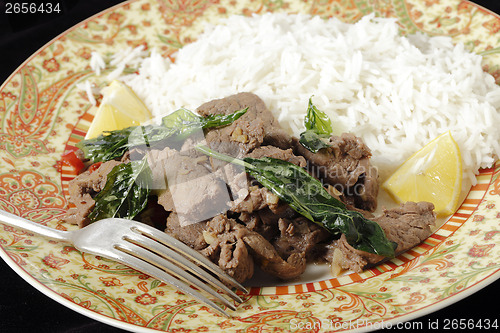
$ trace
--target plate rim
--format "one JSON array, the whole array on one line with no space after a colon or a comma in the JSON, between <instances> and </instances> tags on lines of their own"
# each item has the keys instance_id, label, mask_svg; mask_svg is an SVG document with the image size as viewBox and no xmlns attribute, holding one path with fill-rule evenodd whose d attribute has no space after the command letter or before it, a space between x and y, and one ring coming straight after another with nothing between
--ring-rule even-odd
<instances>
[{"instance_id":1,"label":"plate rim","mask_svg":"<svg viewBox=\"0 0 500 333\"><path fill-rule=\"evenodd\" d=\"M36 279L28 273L11 258L1 245L0 256L12 270L27 282L34 288L46 296L57 302L78 313L94 320L122 329L132 332L144 333L157 332L157 330L142 326L132 324L95 312L68 300ZM353 333L374 331L388 326L378 327L382 324L395 325L417 319L445 308L462 300L482 289L492 284L500 279L500 269L498 269L486 277L463 290L444 299L393 318L351 330L344 330Z\"/></svg>"}]
</instances>

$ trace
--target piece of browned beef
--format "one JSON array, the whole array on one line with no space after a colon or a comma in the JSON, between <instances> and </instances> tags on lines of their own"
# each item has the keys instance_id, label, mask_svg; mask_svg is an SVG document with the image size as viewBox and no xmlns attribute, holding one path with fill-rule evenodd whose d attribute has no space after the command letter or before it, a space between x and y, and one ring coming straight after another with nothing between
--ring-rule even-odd
<instances>
[{"instance_id":1,"label":"piece of browned beef","mask_svg":"<svg viewBox=\"0 0 500 333\"><path fill-rule=\"evenodd\" d=\"M246 196L242 196L238 199L231 202L230 210L239 213L244 212L251 213L268 207L272 210L278 209L278 206L283 204L276 195L266 188L255 185L248 187L246 193L248 194Z\"/></svg>"},{"instance_id":2,"label":"piece of browned beef","mask_svg":"<svg viewBox=\"0 0 500 333\"><path fill-rule=\"evenodd\" d=\"M256 116L262 107L258 97L252 94L238 94L229 97L208 102L200 106L197 110L200 115L205 116L216 114L228 114L248 107L248 111L242 116L231 124L223 127L210 129L206 131L205 138L206 144L212 149L223 154L239 158L241 158L262 144L265 136L265 125L264 121ZM221 177L228 185L233 197L239 197L238 192L241 188L235 181L239 174L245 171L242 168L215 158L210 158L210 163L213 171L219 173ZM247 187L245 180L242 188Z\"/></svg>"},{"instance_id":3,"label":"piece of browned beef","mask_svg":"<svg viewBox=\"0 0 500 333\"><path fill-rule=\"evenodd\" d=\"M306 270L306 261L305 254L301 252L292 253L286 260L280 256L274 247L263 237L258 233L249 231L243 238L246 244L251 248L251 252L255 261L256 261L261 270L279 278L285 280L293 279L298 277Z\"/></svg>"},{"instance_id":4,"label":"piece of browned beef","mask_svg":"<svg viewBox=\"0 0 500 333\"><path fill-rule=\"evenodd\" d=\"M431 228L435 223L434 205L429 202L406 202L398 207L390 209L384 209L383 214L374 218L373 221L377 222L383 229L388 239L397 243L396 253L401 253L415 246L428 237L432 233Z\"/></svg>"},{"instance_id":5,"label":"piece of browned beef","mask_svg":"<svg viewBox=\"0 0 500 333\"><path fill-rule=\"evenodd\" d=\"M243 212L238 216L238 220L245 224L248 229L257 232L270 241L271 241L280 234L278 221L283 218L290 219L296 218L298 214L288 205L280 202L280 204L273 209L267 207L251 212Z\"/></svg>"},{"instance_id":6,"label":"piece of browned beef","mask_svg":"<svg viewBox=\"0 0 500 333\"><path fill-rule=\"evenodd\" d=\"M316 153L313 153L301 145L298 140L294 140L294 150L297 155L304 156L310 164L309 168L315 175L334 187L342 194L341 198L345 203L364 210L370 211L374 211L377 205L378 185L378 172L370 163L371 151L363 142L361 138L349 133L344 133L340 136L332 136L329 141L331 147L322 149Z\"/></svg>"},{"instance_id":7,"label":"piece of browned beef","mask_svg":"<svg viewBox=\"0 0 500 333\"><path fill-rule=\"evenodd\" d=\"M292 253L285 260L280 256L271 243L260 234L239 223L223 214L218 215L209 220L185 226L181 226L176 212L170 214L167 220L167 227L165 231L169 234L202 253L216 263L226 272L240 282L247 280L253 276L255 263L264 271L282 279L290 279L299 276L305 269L305 253Z\"/></svg>"},{"instance_id":8,"label":"piece of browned beef","mask_svg":"<svg viewBox=\"0 0 500 333\"><path fill-rule=\"evenodd\" d=\"M383 214L372 219L381 226L389 240L397 243L396 254L401 253L417 245L432 234L431 228L435 223L434 204L427 202L406 202L398 207L388 210L384 210ZM382 256L357 250L347 243L345 236L343 234L335 245L342 253L343 258L340 264L344 269L351 269L358 272L368 265L375 264L386 259Z\"/></svg>"},{"instance_id":9,"label":"piece of browned beef","mask_svg":"<svg viewBox=\"0 0 500 333\"><path fill-rule=\"evenodd\" d=\"M264 127L262 121L258 120L241 120L241 117L231 125L224 127L208 131L205 136L207 144L210 148L221 153L235 157L241 157L262 144L264 136Z\"/></svg>"},{"instance_id":10,"label":"piece of browned beef","mask_svg":"<svg viewBox=\"0 0 500 333\"><path fill-rule=\"evenodd\" d=\"M203 236L203 231L206 230L206 221L195 223L183 226L180 224L178 215L174 212L171 212L166 221L166 227L165 232L169 234L173 237L178 239L189 246L198 251L203 249L208 246Z\"/></svg>"},{"instance_id":11,"label":"piece of browned beef","mask_svg":"<svg viewBox=\"0 0 500 333\"><path fill-rule=\"evenodd\" d=\"M282 258L287 258L294 253L303 253L307 259L315 259L320 253L317 248L317 244L326 240L332 236L327 230L308 220L307 218L301 216L293 219L280 218L278 222L278 225L280 233L272 242L272 243Z\"/></svg>"},{"instance_id":12,"label":"piece of browned beef","mask_svg":"<svg viewBox=\"0 0 500 333\"><path fill-rule=\"evenodd\" d=\"M162 150L152 150L147 153L148 162L153 174L152 188L158 196L158 203L164 207L166 211L174 211L178 214L181 224L185 225L205 220L227 210L228 206L229 196L225 183L214 173L202 165L208 161L206 156L193 157L188 154L188 151L182 152L166 147Z\"/></svg>"},{"instance_id":13,"label":"piece of browned beef","mask_svg":"<svg viewBox=\"0 0 500 333\"><path fill-rule=\"evenodd\" d=\"M88 216L96 204L93 197L105 187L107 176L115 166L122 162L112 160L103 163L96 169L88 170L80 174L69 182L68 187L69 197L68 201L71 208L67 212L64 221L72 224L76 224L80 227L83 227L89 224Z\"/></svg>"},{"instance_id":14,"label":"piece of browned beef","mask_svg":"<svg viewBox=\"0 0 500 333\"><path fill-rule=\"evenodd\" d=\"M262 235L266 239L270 241L276 236L279 231L275 219L265 219L261 218L261 214L271 214L274 218L274 214L268 209L264 209L251 213L243 212L238 216L238 220L244 224L249 230L254 231Z\"/></svg>"},{"instance_id":15,"label":"piece of browned beef","mask_svg":"<svg viewBox=\"0 0 500 333\"><path fill-rule=\"evenodd\" d=\"M238 281L242 282L252 277L254 272L254 262L243 239L243 237L248 230L234 221L221 214L208 221L203 232L204 238L208 245L200 252L216 263L227 273Z\"/></svg>"},{"instance_id":16,"label":"piece of browned beef","mask_svg":"<svg viewBox=\"0 0 500 333\"><path fill-rule=\"evenodd\" d=\"M240 214L238 219L245 224L248 229L257 232L268 240L273 239L279 232L278 221L282 218L293 218L298 215L290 206L282 201L268 189L257 185L249 186L246 196L242 195L243 191L240 192L240 198L231 202L230 211Z\"/></svg>"},{"instance_id":17,"label":"piece of browned beef","mask_svg":"<svg viewBox=\"0 0 500 333\"><path fill-rule=\"evenodd\" d=\"M210 257L215 253L220 252L218 264L223 268L230 267L239 267L239 271L243 271L247 274L238 274L238 281L244 281L240 278L244 275L246 280L252 276L248 267L244 270L236 263L242 261L236 257L236 254L249 254L262 270L282 279L289 279L297 277L305 271L305 256L302 254L293 254L285 260L280 256L270 242L258 233L248 229L243 225L223 215L220 215L207 223L206 235L205 239L209 238L209 247L201 251ZM250 260L243 256L243 263L247 265ZM249 247L247 253L242 249L243 244ZM238 252L231 256L231 249L238 250Z\"/></svg>"},{"instance_id":18,"label":"piece of browned beef","mask_svg":"<svg viewBox=\"0 0 500 333\"><path fill-rule=\"evenodd\" d=\"M240 282L242 282L252 277L254 270L253 258L249 255L248 250L241 236L243 232L237 232L237 228L233 220L228 219L226 215L220 214L209 220L185 226L180 225L177 214L174 211L168 218L166 232L204 255L217 264L227 273Z\"/></svg>"},{"instance_id":19,"label":"piece of browned beef","mask_svg":"<svg viewBox=\"0 0 500 333\"><path fill-rule=\"evenodd\" d=\"M219 152L235 157L241 157L262 144L265 136L265 124L263 119L257 116L262 106L257 101L258 97L252 94L243 93L211 101L200 106L196 111L203 116L207 116L217 114L229 114L248 107L248 111L242 116L231 124L223 127L209 129L206 133L205 138L209 147ZM214 161L217 166L218 161Z\"/></svg>"},{"instance_id":20,"label":"piece of browned beef","mask_svg":"<svg viewBox=\"0 0 500 333\"><path fill-rule=\"evenodd\" d=\"M232 124L224 128L224 132L237 136L241 133L234 134L234 130L240 126L240 123L260 123L263 128L263 133L262 142L266 145L273 145L283 149L287 149L291 147L292 140L291 136L286 133L272 114L267 108L264 102L255 94L247 92L243 92L224 98L211 101L200 106L197 111L200 115L205 116L213 114L228 114L248 107L248 111L240 118ZM247 140L244 136L240 140Z\"/></svg>"},{"instance_id":21,"label":"piece of browned beef","mask_svg":"<svg viewBox=\"0 0 500 333\"><path fill-rule=\"evenodd\" d=\"M254 149L253 151L246 155L247 157L256 158L269 157L286 161L292 163L301 167L306 167L307 165L306 159L302 156L296 156L291 148L285 150L271 145L263 146Z\"/></svg>"}]
</instances>

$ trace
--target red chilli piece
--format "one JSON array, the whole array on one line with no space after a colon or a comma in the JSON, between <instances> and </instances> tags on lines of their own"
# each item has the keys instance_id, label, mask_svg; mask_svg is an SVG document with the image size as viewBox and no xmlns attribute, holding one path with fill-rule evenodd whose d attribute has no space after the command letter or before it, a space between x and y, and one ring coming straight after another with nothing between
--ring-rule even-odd
<instances>
[{"instance_id":1,"label":"red chilli piece","mask_svg":"<svg viewBox=\"0 0 500 333\"><path fill-rule=\"evenodd\" d=\"M88 169L89 172L92 173L97 170L101 166L103 162L101 161L102 162L97 162L91 165Z\"/></svg>"},{"instance_id":2,"label":"red chilli piece","mask_svg":"<svg viewBox=\"0 0 500 333\"><path fill-rule=\"evenodd\" d=\"M73 169L76 174L79 174L85 167L84 163L79 159L75 152L76 151L66 151L62 156L62 161L61 159L62 164L69 167Z\"/></svg>"}]
</instances>

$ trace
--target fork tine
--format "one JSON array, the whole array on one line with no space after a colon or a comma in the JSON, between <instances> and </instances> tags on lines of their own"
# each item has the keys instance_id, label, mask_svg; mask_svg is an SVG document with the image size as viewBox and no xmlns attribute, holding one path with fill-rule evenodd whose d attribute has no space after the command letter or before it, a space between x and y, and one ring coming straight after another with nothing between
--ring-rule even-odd
<instances>
[{"instance_id":1,"label":"fork tine","mask_svg":"<svg viewBox=\"0 0 500 333\"><path fill-rule=\"evenodd\" d=\"M211 308L229 318L232 317L218 305L185 283L153 265L149 264L138 258L125 252L120 249L120 253L114 253L108 256L121 263L127 266L129 266L148 275L155 277L162 281L167 283L173 286L179 290L193 297L202 303L206 304Z\"/></svg>"},{"instance_id":2,"label":"fork tine","mask_svg":"<svg viewBox=\"0 0 500 333\"><path fill-rule=\"evenodd\" d=\"M239 303L243 302L243 300L229 288L204 269L198 266L185 257L166 246L144 235L141 234L136 237L126 236L126 239L138 245L146 248L171 261L182 268L191 272L202 278L214 287L222 290L235 301Z\"/></svg>"},{"instance_id":3,"label":"fork tine","mask_svg":"<svg viewBox=\"0 0 500 333\"><path fill-rule=\"evenodd\" d=\"M132 228L165 245L175 250L177 250L187 257L203 266L244 293L248 293L247 289L237 281L225 273L222 269L200 253L178 240L165 233L161 232L154 228L144 224L145 225L139 225L132 227Z\"/></svg>"},{"instance_id":4,"label":"fork tine","mask_svg":"<svg viewBox=\"0 0 500 333\"><path fill-rule=\"evenodd\" d=\"M142 247L131 242L127 244L120 244L114 247L130 255L142 259L159 268L167 271L167 273L172 274L182 279L186 282L193 285L209 294L217 299L233 310L236 310L236 307L220 294L208 286L193 275L180 268L171 262L149 251ZM129 240L129 236L126 236L126 240Z\"/></svg>"}]
</instances>

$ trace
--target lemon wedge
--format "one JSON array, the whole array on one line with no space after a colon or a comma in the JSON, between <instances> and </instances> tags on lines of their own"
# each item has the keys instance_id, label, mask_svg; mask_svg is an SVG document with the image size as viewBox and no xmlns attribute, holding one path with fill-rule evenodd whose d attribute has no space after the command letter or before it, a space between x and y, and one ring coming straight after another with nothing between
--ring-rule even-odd
<instances>
[{"instance_id":1,"label":"lemon wedge","mask_svg":"<svg viewBox=\"0 0 500 333\"><path fill-rule=\"evenodd\" d=\"M125 84L117 80L113 80L102 92L103 97L101 103L97 110L93 120L84 139L91 139L97 137L105 131L119 130L127 127L139 125L143 122L152 118L151 112L147 108L139 97L135 94L133 90Z\"/></svg>"},{"instance_id":2,"label":"lemon wedge","mask_svg":"<svg viewBox=\"0 0 500 333\"><path fill-rule=\"evenodd\" d=\"M457 208L461 191L463 174L461 156L459 148L449 131L433 140L411 156L383 183L382 188L388 192L396 201L400 203L408 201L425 201L432 202L435 207L435 212L438 217L448 216L454 213Z\"/></svg>"}]
</instances>

